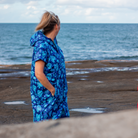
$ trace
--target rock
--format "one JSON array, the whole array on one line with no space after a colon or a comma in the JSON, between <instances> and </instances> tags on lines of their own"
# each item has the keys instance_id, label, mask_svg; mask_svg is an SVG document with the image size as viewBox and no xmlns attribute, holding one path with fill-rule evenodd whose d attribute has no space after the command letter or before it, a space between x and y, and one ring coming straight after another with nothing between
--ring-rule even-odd
<instances>
[{"instance_id":1,"label":"rock","mask_svg":"<svg viewBox=\"0 0 138 138\"><path fill-rule=\"evenodd\" d=\"M73 61L66 63L67 74L68 73L73 71L74 75L67 75L68 87L68 103L69 109L80 108L104 108L106 113L109 112L114 112L124 110L133 109L137 109L138 95L137 87L138 85L138 61L119 61L115 60L103 61L85 60L87 61ZM33 117L31 101L30 90L30 77L26 74L30 69L32 65L0 65L0 121L0 125L11 124L20 124L25 123L32 122ZM76 112L70 111L70 117L79 117L91 115L83 112ZM11 102L13 101L23 101L27 104L6 105L5 102ZM123 70L112 70L114 67L123 68ZM23 76L20 76L20 72L24 72ZM111 70L105 71L106 68L111 69ZM95 72L91 72L94 68ZM8 77L5 77L7 73Z\"/></svg>"},{"instance_id":2,"label":"rock","mask_svg":"<svg viewBox=\"0 0 138 138\"><path fill-rule=\"evenodd\" d=\"M97 115L86 117L70 118L55 120L45 121L38 123L30 123L14 125L6 125L0 126L0 138L138 138L138 111L136 110L128 110L126 111L116 112L112 113Z\"/></svg>"}]
</instances>

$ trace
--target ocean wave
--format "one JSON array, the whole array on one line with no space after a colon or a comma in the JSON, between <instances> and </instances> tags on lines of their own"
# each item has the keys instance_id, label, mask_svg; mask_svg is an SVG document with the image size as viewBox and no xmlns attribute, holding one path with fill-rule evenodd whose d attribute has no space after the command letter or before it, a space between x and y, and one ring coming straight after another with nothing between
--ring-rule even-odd
<instances>
[{"instance_id":1,"label":"ocean wave","mask_svg":"<svg viewBox=\"0 0 138 138\"><path fill-rule=\"evenodd\" d=\"M109 59L120 60L138 60L138 35L137 24L61 24L61 29L57 37L58 43L61 48L63 51L65 58L66 61L85 60L105 60ZM34 48L30 47L29 42L30 37L34 34L34 29L36 25L37 24L0 24L0 31L1 29L0 36L0 64L22 64L31 63L31 60L33 49Z\"/></svg>"}]
</instances>

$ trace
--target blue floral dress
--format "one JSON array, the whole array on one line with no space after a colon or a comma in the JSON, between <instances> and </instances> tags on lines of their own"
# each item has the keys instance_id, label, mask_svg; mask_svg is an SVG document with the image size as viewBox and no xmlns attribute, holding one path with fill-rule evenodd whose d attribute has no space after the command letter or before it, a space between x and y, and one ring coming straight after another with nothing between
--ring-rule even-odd
<instances>
[{"instance_id":1,"label":"blue floral dress","mask_svg":"<svg viewBox=\"0 0 138 138\"><path fill-rule=\"evenodd\" d=\"M57 43L56 39L55 37L54 42L49 38L48 38L44 35L42 31L38 31L31 37L30 41L30 45L34 47L33 55L32 57L31 76L31 81L30 90L32 103L33 113L33 121L36 122L44 120L52 119L56 119L64 117L69 117L69 111L67 103L67 92L68 90L66 76L66 71L64 58L62 50L60 48ZM41 60L45 62L44 71L44 73L49 81L55 88L55 94L56 95L52 96L50 91L43 86L36 77L35 74L35 62L39 60Z\"/></svg>"}]
</instances>

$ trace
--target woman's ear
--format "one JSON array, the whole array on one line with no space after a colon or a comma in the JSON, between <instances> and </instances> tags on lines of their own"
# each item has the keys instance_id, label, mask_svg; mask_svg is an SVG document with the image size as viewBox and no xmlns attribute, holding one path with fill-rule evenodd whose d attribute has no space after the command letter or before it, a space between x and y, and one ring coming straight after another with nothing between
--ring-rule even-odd
<instances>
[{"instance_id":1,"label":"woman's ear","mask_svg":"<svg viewBox=\"0 0 138 138\"><path fill-rule=\"evenodd\" d=\"M57 35L60 29L60 25L56 24L54 27L54 28L57 33Z\"/></svg>"},{"instance_id":2,"label":"woman's ear","mask_svg":"<svg viewBox=\"0 0 138 138\"><path fill-rule=\"evenodd\" d=\"M56 31L58 29L58 25L56 23L55 27Z\"/></svg>"}]
</instances>

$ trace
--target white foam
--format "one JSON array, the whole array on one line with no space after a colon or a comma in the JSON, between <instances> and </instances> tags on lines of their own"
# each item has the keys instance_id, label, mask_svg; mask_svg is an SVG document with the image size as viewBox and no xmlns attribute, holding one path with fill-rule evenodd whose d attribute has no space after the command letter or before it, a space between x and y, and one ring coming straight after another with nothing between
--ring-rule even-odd
<instances>
[{"instance_id":1,"label":"white foam","mask_svg":"<svg viewBox=\"0 0 138 138\"><path fill-rule=\"evenodd\" d=\"M91 72L87 71L72 71L68 72L67 70L66 74L68 75L72 75L83 74L87 74Z\"/></svg>"},{"instance_id":2,"label":"white foam","mask_svg":"<svg viewBox=\"0 0 138 138\"><path fill-rule=\"evenodd\" d=\"M101 72L116 71L138 71L138 66L134 66L132 67L110 67L96 68L66 68L66 74L69 75L86 74L94 72Z\"/></svg>"}]
</instances>

